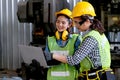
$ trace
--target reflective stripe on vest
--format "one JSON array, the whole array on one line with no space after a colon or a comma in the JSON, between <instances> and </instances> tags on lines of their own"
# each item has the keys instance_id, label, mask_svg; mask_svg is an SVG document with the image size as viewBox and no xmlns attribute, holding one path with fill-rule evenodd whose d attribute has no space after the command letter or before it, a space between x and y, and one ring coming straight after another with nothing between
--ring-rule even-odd
<instances>
[{"instance_id":1,"label":"reflective stripe on vest","mask_svg":"<svg viewBox=\"0 0 120 80\"><path fill-rule=\"evenodd\" d=\"M74 66L71 66L67 64L61 63L60 64L52 67L48 69L47 78L47 80L74 80L76 76L77 72ZM74 47L76 39L77 39L78 35L72 35L72 36L68 41L66 45L67 46L61 47L57 44L56 39L53 35L53 37L48 37L48 45L50 52L54 52L65 55L73 55L74 51Z\"/></svg>"},{"instance_id":2,"label":"reflective stripe on vest","mask_svg":"<svg viewBox=\"0 0 120 80\"><path fill-rule=\"evenodd\" d=\"M51 74L51 76L69 76L70 75L69 71L52 71Z\"/></svg>"}]
</instances>

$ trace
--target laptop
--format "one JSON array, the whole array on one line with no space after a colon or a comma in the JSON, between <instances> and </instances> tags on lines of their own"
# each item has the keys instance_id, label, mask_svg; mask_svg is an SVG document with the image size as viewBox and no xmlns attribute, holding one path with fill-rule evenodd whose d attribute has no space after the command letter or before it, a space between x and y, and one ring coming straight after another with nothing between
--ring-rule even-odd
<instances>
[{"instance_id":1,"label":"laptop","mask_svg":"<svg viewBox=\"0 0 120 80\"><path fill-rule=\"evenodd\" d=\"M33 58L34 59L37 60L40 64L42 66L46 68L50 67L47 63L46 56L45 58L44 53L42 47L38 47L23 45L18 45L20 51L21 57L22 57L24 62L28 64L32 63Z\"/></svg>"}]
</instances>

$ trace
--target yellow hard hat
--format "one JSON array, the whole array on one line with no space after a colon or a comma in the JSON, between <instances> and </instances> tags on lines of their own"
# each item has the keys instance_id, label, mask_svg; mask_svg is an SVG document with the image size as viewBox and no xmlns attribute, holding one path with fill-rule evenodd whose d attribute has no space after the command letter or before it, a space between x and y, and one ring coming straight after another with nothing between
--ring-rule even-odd
<instances>
[{"instance_id":1,"label":"yellow hard hat","mask_svg":"<svg viewBox=\"0 0 120 80\"><path fill-rule=\"evenodd\" d=\"M74 8L73 7L72 15L73 19L74 17L78 17L84 15L89 15L94 17L95 16L96 16L94 8L90 3L86 1L81 1L83 2L78 2Z\"/></svg>"},{"instance_id":2,"label":"yellow hard hat","mask_svg":"<svg viewBox=\"0 0 120 80\"><path fill-rule=\"evenodd\" d=\"M64 9L60 11L55 13L56 17L58 14L63 14L69 17L70 18L72 18L71 14L72 16L72 12L68 9L66 9L68 8Z\"/></svg>"}]
</instances>

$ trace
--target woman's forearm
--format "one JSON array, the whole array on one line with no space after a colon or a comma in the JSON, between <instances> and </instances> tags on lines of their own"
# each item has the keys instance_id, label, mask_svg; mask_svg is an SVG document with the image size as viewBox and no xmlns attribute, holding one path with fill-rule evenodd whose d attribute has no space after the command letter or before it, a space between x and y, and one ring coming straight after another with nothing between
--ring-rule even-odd
<instances>
[{"instance_id":1,"label":"woman's forearm","mask_svg":"<svg viewBox=\"0 0 120 80\"><path fill-rule=\"evenodd\" d=\"M53 59L57 60L64 63L67 63L67 57L63 55L59 54L52 53L54 54L52 55Z\"/></svg>"}]
</instances>

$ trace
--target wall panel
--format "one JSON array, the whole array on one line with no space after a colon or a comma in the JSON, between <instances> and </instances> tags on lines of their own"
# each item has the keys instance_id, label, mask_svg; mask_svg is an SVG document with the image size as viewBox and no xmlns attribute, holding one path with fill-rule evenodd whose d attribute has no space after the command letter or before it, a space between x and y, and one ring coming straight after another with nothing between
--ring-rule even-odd
<instances>
[{"instance_id":1,"label":"wall panel","mask_svg":"<svg viewBox=\"0 0 120 80\"><path fill-rule=\"evenodd\" d=\"M21 23L18 21L16 13L17 13L17 5L18 1L21 1L19 0L0 0L0 68L15 69L21 67L22 58L21 57L20 52L18 48L18 45L21 44L28 45L32 40L32 23ZM52 9L50 10L52 10L51 14L52 12L51 18L53 22L55 21L54 18L55 18L54 13L55 12L59 9L58 8L60 9L60 5L62 4L56 3L62 1L60 0L44 0L45 4L47 2L48 3L49 1L52 5ZM70 7L68 8L72 9L72 8L76 3L77 2L82 0L66 0L67 1L70 5ZM49 10L45 8L49 8L45 5L44 8L45 10ZM45 16L48 15L46 11L44 11L45 15L44 13ZM48 18L46 17L44 21L46 22ZM59 4L59 7L58 5L55 4ZM24 1L26 0L21 0ZM66 1L64 0L62 0L64 1ZM56 7L57 6L57 9Z\"/></svg>"},{"instance_id":2,"label":"wall panel","mask_svg":"<svg viewBox=\"0 0 120 80\"><path fill-rule=\"evenodd\" d=\"M19 48L18 50L18 45L21 44L28 45L30 41L31 43L32 37L31 35L32 31L32 24L30 23L19 23L18 19L17 18L16 11L17 13L17 2L20 0L0 0L0 68L15 69L20 67L21 65L22 59L20 55Z\"/></svg>"}]
</instances>

